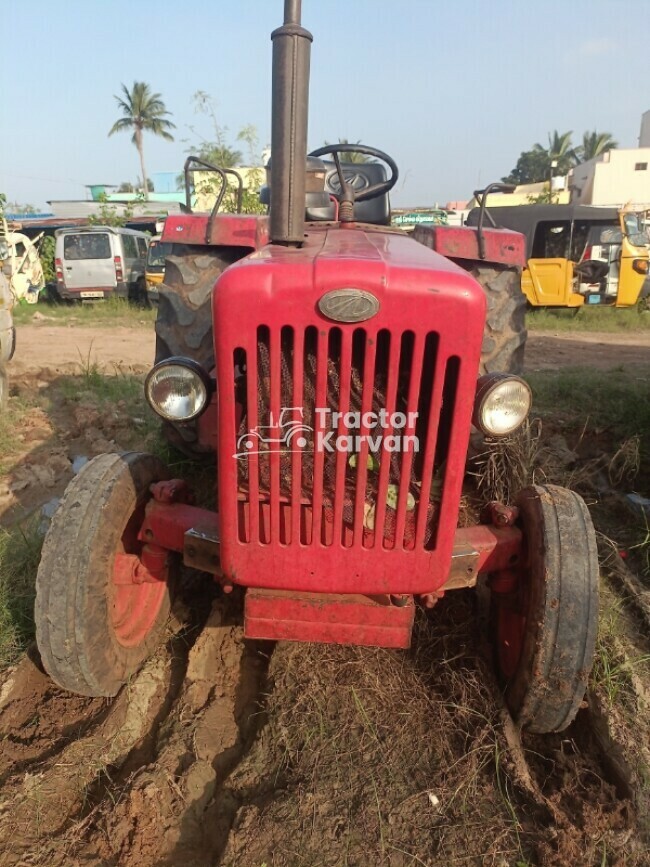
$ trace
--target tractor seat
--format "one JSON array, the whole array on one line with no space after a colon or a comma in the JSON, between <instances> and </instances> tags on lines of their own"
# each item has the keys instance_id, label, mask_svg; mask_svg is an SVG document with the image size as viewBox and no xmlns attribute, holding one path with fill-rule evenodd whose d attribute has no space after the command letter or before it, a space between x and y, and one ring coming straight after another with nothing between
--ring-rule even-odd
<instances>
[{"instance_id":1,"label":"tractor seat","mask_svg":"<svg viewBox=\"0 0 650 867\"><path fill-rule=\"evenodd\" d=\"M355 190L359 192L372 185L385 181L387 177L386 167L380 163L341 163L346 179L351 182ZM354 207L355 220L359 222L382 225L390 225L390 206L389 195L385 194L376 198L356 203ZM323 160L326 169L325 190L329 193L338 196L341 191L336 167L333 161ZM319 208L306 208L306 220L311 221L330 221L334 219L335 209L333 203L329 207Z\"/></svg>"}]
</instances>

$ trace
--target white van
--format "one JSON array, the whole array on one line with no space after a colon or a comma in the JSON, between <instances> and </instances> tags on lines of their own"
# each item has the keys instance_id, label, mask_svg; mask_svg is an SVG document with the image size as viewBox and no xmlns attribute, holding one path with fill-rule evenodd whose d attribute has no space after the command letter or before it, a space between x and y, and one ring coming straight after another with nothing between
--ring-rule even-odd
<instances>
[{"instance_id":1,"label":"white van","mask_svg":"<svg viewBox=\"0 0 650 867\"><path fill-rule=\"evenodd\" d=\"M103 226L94 226L86 228L62 229L55 232L55 263L58 293L63 299L100 300L114 294L138 302L146 303L145 267L149 235L133 230Z\"/></svg>"}]
</instances>

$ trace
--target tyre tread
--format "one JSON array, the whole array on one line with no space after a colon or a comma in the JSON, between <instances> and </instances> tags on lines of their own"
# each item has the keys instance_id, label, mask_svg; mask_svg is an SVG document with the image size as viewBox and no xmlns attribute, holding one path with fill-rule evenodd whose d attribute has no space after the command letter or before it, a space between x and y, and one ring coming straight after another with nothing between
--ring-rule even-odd
<instances>
[{"instance_id":1,"label":"tyre tread","mask_svg":"<svg viewBox=\"0 0 650 867\"><path fill-rule=\"evenodd\" d=\"M527 332L525 324L526 298L521 290L521 277L518 269L493 266L476 263L471 270L472 275L483 288L487 301L487 310L480 373L502 372L518 374L523 373L525 347Z\"/></svg>"},{"instance_id":2,"label":"tyre tread","mask_svg":"<svg viewBox=\"0 0 650 867\"><path fill-rule=\"evenodd\" d=\"M55 682L65 689L85 695L114 695L134 668L145 658L166 621L168 605L163 606L156 625L137 650L123 649L111 642L101 615L106 602L99 569L110 559L110 514L124 497L120 489L129 483L127 476L132 476L139 497L152 480L168 477L165 467L153 456L136 453L100 455L89 462L69 485L54 516L44 543L36 581L35 619L37 644L44 667ZM97 604L87 605L91 593L97 596ZM93 623L88 622L88 610L94 613ZM124 514L118 514L118 523Z\"/></svg>"},{"instance_id":3,"label":"tyre tread","mask_svg":"<svg viewBox=\"0 0 650 867\"><path fill-rule=\"evenodd\" d=\"M522 654L518 668L506 689L506 696L518 723L534 733L560 732L573 721L583 699L594 656L598 621L598 557L595 533L586 505L580 496L571 490L552 485L525 488L518 498L533 565L544 573L537 576L537 587L530 590L539 593L538 605L532 604Z\"/></svg>"}]
</instances>

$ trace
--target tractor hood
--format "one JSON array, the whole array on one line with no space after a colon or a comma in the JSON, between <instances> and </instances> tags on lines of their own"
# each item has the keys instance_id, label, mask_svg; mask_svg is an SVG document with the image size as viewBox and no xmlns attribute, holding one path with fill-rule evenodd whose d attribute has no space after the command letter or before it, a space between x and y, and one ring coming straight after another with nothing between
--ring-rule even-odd
<instances>
[{"instance_id":1,"label":"tractor hood","mask_svg":"<svg viewBox=\"0 0 650 867\"><path fill-rule=\"evenodd\" d=\"M481 350L486 301L480 286L461 269L401 233L326 227L310 231L300 249L268 245L228 268L216 282L213 304L218 393L221 560L225 575L242 584L293 590L352 593L425 593L446 581L457 520ZM310 569L304 567L305 545L309 550Z\"/></svg>"},{"instance_id":2,"label":"tractor hood","mask_svg":"<svg viewBox=\"0 0 650 867\"><path fill-rule=\"evenodd\" d=\"M218 282L215 304L219 305L231 282L238 283L242 280L258 304L268 292L273 297L279 290L286 304L292 292L300 293L290 302L318 309L318 301L323 293L338 289L357 289L375 294L380 305L401 299L410 303L422 303L422 315L429 309L437 320L442 312L440 305L452 305L464 318L461 328L467 327L467 340L481 342L485 308L485 297L481 288L470 275L451 261L402 234L365 226L353 229L337 228L316 229L308 233L302 247L296 248L268 245L230 267ZM333 321L347 322L345 318L337 319ZM362 317L349 322L362 322ZM245 268L245 277L240 272Z\"/></svg>"}]
</instances>

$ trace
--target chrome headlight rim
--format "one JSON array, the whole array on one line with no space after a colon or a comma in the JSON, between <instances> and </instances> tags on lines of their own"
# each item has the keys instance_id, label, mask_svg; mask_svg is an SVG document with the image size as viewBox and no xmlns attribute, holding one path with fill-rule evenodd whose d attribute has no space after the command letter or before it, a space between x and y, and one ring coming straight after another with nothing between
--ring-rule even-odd
<instances>
[{"instance_id":1,"label":"chrome headlight rim","mask_svg":"<svg viewBox=\"0 0 650 867\"><path fill-rule=\"evenodd\" d=\"M479 378L477 388L472 420L472 424L487 437L500 439L512 435L524 424L530 413L532 406L532 390L526 381L517 375L506 373L489 373ZM516 384L522 387L527 397L527 403L526 410L516 422L505 431L495 431L486 424L484 417L489 401L504 385Z\"/></svg>"},{"instance_id":2,"label":"chrome headlight rim","mask_svg":"<svg viewBox=\"0 0 650 867\"><path fill-rule=\"evenodd\" d=\"M165 421L178 424L194 421L202 415L208 407L216 385L205 369L197 362L190 358L181 356L171 356L155 364L147 374L144 385L145 397L152 410ZM197 410L190 415L180 418L163 412L151 397L151 389L157 374L166 367L180 367L188 370L197 377L203 392L203 401Z\"/></svg>"}]
</instances>

